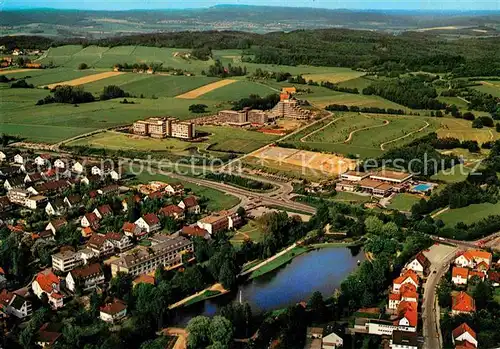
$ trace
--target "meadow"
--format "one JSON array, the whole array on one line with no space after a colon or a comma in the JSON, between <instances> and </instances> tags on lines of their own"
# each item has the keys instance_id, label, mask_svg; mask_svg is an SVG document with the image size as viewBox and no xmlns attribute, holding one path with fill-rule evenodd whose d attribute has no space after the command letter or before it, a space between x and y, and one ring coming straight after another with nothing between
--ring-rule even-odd
<instances>
[{"instance_id":1,"label":"meadow","mask_svg":"<svg viewBox=\"0 0 500 349\"><path fill-rule=\"evenodd\" d=\"M481 86L474 86L473 88L481 92L488 94L490 94L496 97L500 97L500 81L492 81L484 80L486 81L481 81Z\"/></svg>"},{"instance_id":2,"label":"meadow","mask_svg":"<svg viewBox=\"0 0 500 349\"><path fill-rule=\"evenodd\" d=\"M493 204L489 203L483 203L477 204L470 205L466 207L448 210L440 214L433 219L437 220L440 219L447 225L453 226L460 222L462 222L466 224L470 224L485 218L491 215L498 215L500 211L500 203Z\"/></svg>"},{"instance_id":3,"label":"meadow","mask_svg":"<svg viewBox=\"0 0 500 349\"><path fill-rule=\"evenodd\" d=\"M399 194L397 194L392 198L390 203L387 207L387 208L396 210L401 211L410 212L413 205L418 202L421 198L415 195L403 193Z\"/></svg>"},{"instance_id":4,"label":"meadow","mask_svg":"<svg viewBox=\"0 0 500 349\"><path fill-rule=\"evenodd\" d=\"M196 127L196 130L210 134L208 137L208 142L212 145L207 149L211 150L225 152L249 153L267 144L271 143L279 137L274 135L265 134L254 131L248 131L243 129L230 127L208 126Z\"/></svg>"}]
</instances>

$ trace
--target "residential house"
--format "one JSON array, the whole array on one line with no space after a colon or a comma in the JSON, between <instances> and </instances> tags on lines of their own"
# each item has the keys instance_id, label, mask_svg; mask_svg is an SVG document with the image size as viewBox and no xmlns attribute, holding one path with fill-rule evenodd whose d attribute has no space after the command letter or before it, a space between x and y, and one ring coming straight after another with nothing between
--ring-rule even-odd
<instances>
[{"instance_id":1,"label":"residential house","mask_svg":"<svg viewBox=\"0 0 500 349\"><path fill-rule=\"evenodd\" d=\"M78 173L83 173L85 171L85 167L83 163L79 161L76 161L71 168L72 171Z\"/></svg>"},{"instance_id":2,"label":"residential house","mask_svg":"<svg viewBox=\"0 0 500 349\"><path fill-rule=\"evenodd\" d=\"M192 225L190 226L184 226L181 230L181 235L189 237L202 237L206 239L210 239L210 235L208 231L196 225Z\"/></svg>"},{"instance_id":3,"label":"residential house","mask_svg":"<svg viewBox=\"0 0 500 349\"><path fill-rule=\"evenodd\" d=\"M3 186L4 186L5 190L10 191L14 189L19 189L24 188L25 185L23 176L22 175L19 175L5 179Z\"/></svg>"},{"instance_id":4,"label":"residential house","mask_svg":"<svg viewBox=\"0 0 500 349\"><path fill-rule=\"evenodd\" d=\"M399 326L416 328L418 321L418 304L415 302L410 302L402 301L398 306L396 313L396 320L392 323L396 326Z\"/></svg>"},{"instance_id":5,"label":"residential house","mask_svg":"<svg viewBox=\"0 0 500 349\"><path fill-rule=\"evenodd\" d=\"M452 282L456 285L466 285L468 281L469 277L469 269L456 266L452 268Z\"/></svg>"},{"instance_id":6,"label":"residential house","mask_svg":"<svg viewBox=\"0 0 500 349\"><path fill-rule=\"evenodd\" d=\"M64 205L64 200L60 198L55 199L48 202L45 208L45 212L50 216L60 216L65 212L66 208L65 203Z\"/></svg>"},{"instance_id":7,"label":"residential house","mask_svg":"<svg viewBox=\"0 0 500 349\"><path fill-rule=\"evenodd\" d=\"M127 307L126 303L120 300L116 299L113 302L105 304L106 305L100 307L100 317L103 321L112 323L121 319L125 317L127 313Z\"/></svg>"},{"instance_id":8,"label":"residential house","mask_svg":"<svg viewBox=\"0 0 500 349\"><path fill-rule=\"evenodd\" d=\"M95 252L95 251L88 247L85 248L78 251L80 257L83 262L83 264L88 264L95 259L99 258L99 254Z\"/></svg>"},{"instance_id":9,"label":"residential house","mask_svg":"<svg viewBox=\"0 0 500 349\"><path fill-rule=\"evenodd\" d=\"M343 346L343 338L336 334L336 333L333 332L325 336L323 336L322 341L322 349L335 349L339 348Z\"/></svg>"},{"instance_id":10,"label":"residential house","mask_svg":"<svg viewBox=\"0 0 500 349\"><path fill-rule=\"evenodd\" d=\"M38 232L39 237L44 240L50 240L55 241L54 235L53 234L51 230L45 230L39 233Z\"/></svg>"},{"instance_id":11,"label":"residential house","mask_svg":"<svg viewBox=\"0 0 500 349\"><path fill-rule=\"evenodd\" d=\"M467 251L462 254L455 259L455 265L462 267L465 267L473 269L477 265L481 263L481 262L485 262L490 267L492 260L492 254L488 252L480 250L470 250L472 251Z\"/></svg>"},{"instance_id":12,"label":"residential house","mask_svg":"<svg viewBox=\"0 0 500 349\"><path fill-rule=\"evenodd\" d=\"M70 160L68 159L58 158L60 159L56 159L53 164L54 167L60 169L65 169L70 168Z\"/></svg>"},{"instance_id":13,"label":"residential house","mask_svg":"<svg viewBox=\"0 0 500 349\"><path fill-rule=\"evenodd\" d=\"M208 231L210 235L220 232L225 231L229 229L229 220L227 216L219 214L213 214L203 218L198 221L197 224L200 228L202 228Z\"/></svg>"},{"instance_id":14,"label":"residential house","mask_svg":"<svg viewBox=\"0 0 500 349\"><path fill-rule=\"evenodd\" d=\"M193 196L188 196L180 201L178 205L181 208L191 214L198 214L202 211L201 210L196 198Z\"/></svg>"},{"instance_id":15,"label":"residential house","mask_svg":"<svg viewBox=\"0 0 500 349\"><path fill-rule=\"evenodd\" d=\"M87 291L95 288L101 285L105 282L105 278L104 273L99 263L94 263L81 267L77 268L69 272L66 278L66 285L69 290L73 292L76 292L77 287L81 287L82 291Z\"/></svg>"},{"instance_id":16,"label":"residential house","mask_svg":"<svg viewBox=\"0 0 500 349\"><path fill-rule=\"evenodd\" d=\"M419 285L419 278L416 273L412 270L407 270L404 274L400 276L393 281L393 293L398 293L402 285L406 283L410 283L414 285L417 289Z\"/></svg>"},{"instance_id":17,"label":"residential house","mask_svg":"<svg viewBox=\"0 0 500 349\"><path fill-rule=\"evenodd\" d=\"M67 225L67 221L63 218L61 218L57 219L51 220L45 228L45 230L51 230L54 236L57 232L58 231L63 227Z\"/></svg>"},{"instance_id":18,"label":"residential house","mask_svg":"<svg viewBox=\"0 0 500 349\"><path fill-rule=\"evenodd\" d=\"M20 319L24 319L32 315L32 305L30 301L26 298L27 294L23 289L12 292L8 292L5 288L0 293L0 308L6 313L14 316Z\"/></svg>"},{"instance_id":19,"label":"residential house","mask_svg":"<svg viewBox=\"0 0 500 349\"><path fill-rule=\"evenodd\" d=\"M493 287L499 287L500 285L500 271L496 271L490 270L488 273L488 278Z\"/></svg>"},{"instance_id":20,"label":"residential house","mask_svg":"<svg viewBox=\"0 0 500 349\"><path fill-rule=\"evenodd\" d=\"M457 294L453 296L452 297L452 315L456 315L464 313L468 314L474 312L475 312L476 308L475 306L475 302L473 298L465 292L462 291Z\"/></svg>"},{"instance_id":21,"label":"residential house","mask_svg":"<svg viewBox=\"0 0 500 349\"><path fill-rule=\"evenodd\" d=\"M118 192L119 190L119 186L114 184L108 186L106 186L97 190L98 194L101 195L110 195Z\"/></svg>"},{"instance_id":22,"label":"residential house","mask_svg":"<svg viewBox=\"0 0 500 349\"><path fill-rule=\"evenodd\" d=\"M48 154L41 154L34 159L35 164L36 164L39 166L45 166L50 164L51 162L51 156Z\"/></svg>"},{"instance_id":23,"label":"residential house","mask_svg":"<svg viewBox=\"0 0 500 349\"><path fill-rule=\"evenodd\" d=\"M108 174L114 181L117 181L121 179L122 178L123 170L122 168L118 167L116 169L112 169Z\"/></svg>"},{"instance_id":24,"label":"residential house","mask_svg":"<svg viewBox=\"0 0 500 349\"><path fill-rule=\"evenodd\" d=\"M418 302L418 295L416 287L411 283L404 283L400 288L399 293L390 293L389 298L388 309L393 310L397 310L398 306L399 306L400 302L404 301L409 302Z\"/></svg>"},{"instance_id":25,"label":"residential house","mask_svg":"<svg viewBox=\"0 0 500 349\"><path fill-rule=\"evenodd\" d=\"M94 184L101 183L102 179L100 176L94 175L87 175L82 177L81 178L80 182L86 185Z\"/></svg>"},{"instance_id":26,"label":"residential house","mask_svg":"<svg viewBox=\"0 0 500 349\"><path fill-rule=\"evenodd\" d=\"M14 207L7 196L3 196L1 197L0 198L0 212L6 212L12 209Z\"/></svg>"},{"instance_id":27,"label":"residential house","mask_svg":"<svg viewBox=\"0 0 500 349\"><path fill-rule=\"evenodd\" d=\"M108 216L112 216L113 214L113 212L111 208L108 204L97 207L98 208L94 209L93 213L100 219L101 219Z\"/></svg>"},{"instance_id":28,"label":"residential house","mask_svg":"<svg viewBox=\"0 0 500 349\"><path fill-rule=\"evenodd\" d=\"M122 227L124 234L130 237L132 237L141 233L141 228L136 225L136 224L129 222L125 222Z\"/></svg>"},{"instance_id":29,"label":"residential house","mask_svg":"<svg viewBox=\"0 0 500 349\"><path fill-rule=\"evenodd\" d=\"M93 212L89 213L86 213L82 218L80 222L81 226L81 227L86 228L84 227L89 227L95 231L99 229L99 217Z\"/></svg>"},{"instance_id":30,"label":"residential house","mask_svg":"<svg viewBox=\"0 0 500 349\"><path fill-rule=\"evenodd\" d=\"M114 232L109 232L107 233L106 234L106 238L113 244L115 248L122 252L132 247L133 245L131 240L127 235Z\"/></svg>"},{"instance_id":31,"label":"residential house","mask_svg":"<svg viewBox=\"0 0 500 349\"><path fill-rule=\"evenodd\" d=\"M87 244L88 249L89 248L93 251L100 257L106 256L114 253L114 246L112 242L107 239L106 235L98 234L93 234L90 238Z\"/></svg>"},{"instance_id":32,"label":"residential house","mask_svg":"<svg viewBox=\"0 0 500 349\"><path fill-rule=\"evenodd\" d=\"M65 249L61 249L61 251L57 253L52 255L52 269L60 271L64 273L68 272L76 267L80 266L84 262L81 258L79 253L72 249L66 248Z\"/></svg>"},{"instance_id":33,"label":"residential house","mask_svg":"<svg viewBox=\"0 0 500 349\"><path fill-rule=\"evenodd\" d=\"M42 195L33 195L35 196L30 196L26 198L25 202L25 206L33 210L35 210L44 206L45 206L48 201L48 198Z\"/></svg>"},{"instance_id":34,"label":"residential house","mask_svg":"<svg viewBox=\"0 0 500 349\"><path fill-rule=\"evenodd\" d=\"M182 184L178 183L179 184L170 184L165 187L165 189L164 189L167 194L172 196L173 195L182 195L184 192L184 187Z\"/></svg>"},{"instance_id":35,"label":"residential house","mask_svg":"<svg viewBox=\"0 0 500 349\"><path fill-rule=\"evenodd\" d=\"M44 180L41 173L40 172L36 172L34 173L29 173L25 175L24 179L24 183L27 183L34 184L42 182Z\"/></svg>"},{"instance_id":36,"label":"residential house","mask_svg":"<svg viewBox=\"0 0 500 349\"><path fill-rule=\"evenodd\" d=\"M392 349L419 349L418 341L418 337L417 333L413 332L409 332L396 330L397 331L393 331L392 338L390 341L389 347Z\"/></svg>"},{"instance_id":37,"label":"residential house","mask_svg":"<svg viewBox=\"0 0 500 349\"><path fill-rule=\"evenodd\" d=\"M82 203L82 199L81 195L69 195L64 198L64 202L68 207L69 209L73 209L78 208L83 206Z\"/></svg>"},{"instance_id":38,"label":"residential house","mask_svg":"<svg viewBox=\"0 0 500 349\"><path fill-rule=\"evenodd\" d=\"M62 327L62 324L52 323L44 323L40 328L37 333L35 337L35 344L42 348L52 348L54 345L62 335L61 331Z\"/></svg>"},{"instance_id":39,"label":"residential house","mask_svg":"<svg viewBox=\"0 0 500 349\"><path fill-rule=\"evenodd\" d=\"M0 162L6 161L7 157L7 155L2 151L0 151Z\"/></svg>"},{"instance_id":40,"label":"residential house","mask_svg":"<svg viewBox=\"0 0 500 349\"><path fill-rule=\"evenodd\" d=\"M307 328L306 337L306 343L304 347L304 349L321 349L322 344L323 332L323 328L319 327L309 327Z\"/></svg>"},{"instance_id":41,"label":"residential house","mask_svg":"<svg viewBox=\"0 0 500 349\"><path fill-rule=\"evenodd\" d=\"M149 213L138 219L135 223L140 229L145 231L148 233L150 233L161 229L161 224L159 219L155 214L151 213Z\"/></svg>"},{"instance_id":42,"label":"residential house","mask_svg":"<svg viewBox=\"0 0 500 349\"><path fill-rule=\"evenodd\" d=\"M478 343L475 331L470 328L467 323L463 323L452 331L452 338L453 344L459 345L457 343L463 342L467 342L471 344L475 347L476 347L477 349Z\"/></svg>"},{"instance_id":43,"label":"residential house","mask_svg":"<svg viewBox=\"0 0 500 349\"><path fill-rule=\"evenodd\" d=\"M428 273L430 265L431 265L430 261L428 260L422 252L421 252L417 254L415 258L410 261L406 266L406 269L412 270L419 275L422 276L426 275Z\"/></svg>"},{"instance_id":44,"label":"residential house","mask_svg":"<svg viewBox=\"0 0 500 349\"><path fill-rule=\"evenodd\" d=\"M182 220L185 218L184 211L183 209L176 205L169 205L160 209L158 214L161 216L166 217L170 217L174 219L175 220Z\"/></svg>"},{"instance_id":45,"label":"residential house","mask_svg":"<svg viewBox=\"0 0 500 349\"><path fill-rule=\"evenodd\" d=\"M36 275L35 279L32 284L32 289L34 293L37 297L41 299L43 294L47 295L49 302L54 309L60 308L64 306L63 300L64 296L60 292L60 280L50 269L46 269Z\"/></svg>"},{"instance_id":46,"label":"residential house","mask_svg":"<svg viewBox=\"0 0 500 349\"><path fill-rule=\"evenodd\" d=\"M90 226L88 227L83 227L81 230L82 237L87 238L88 238L94 234L95 232Z\"/></svg>"},{"instance_id":47,"label":"residential house","mask_svg":"<svg viewBox=\"0 0 500 349\"><path fill-rule=\"evenodd\" d=\"M19 153L14 156L14 163L21 164L22 164L26 163L29 159L29 155L24 153Z\"/></svg>"}]
</instances>

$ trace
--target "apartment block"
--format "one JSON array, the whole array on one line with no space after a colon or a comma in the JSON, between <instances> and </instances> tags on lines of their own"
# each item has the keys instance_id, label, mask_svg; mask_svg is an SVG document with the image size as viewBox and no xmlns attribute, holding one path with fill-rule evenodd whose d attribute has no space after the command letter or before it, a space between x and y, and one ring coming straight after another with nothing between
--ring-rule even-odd
<instances>
[{"instance_id":1,"label":"apartment block","mask_svg":"<svg viewBox=\"0 0 500 349\"><path fill-rule=\"evenodd\" d=\"M160 139L169 137L185 139L191 139L195 137L195 133L194 124L190 122L182 122L174 118L153 117L148 119L136 121L133 125L133 133L138 135L147 136Z\"/></svg>"}]
</instances>

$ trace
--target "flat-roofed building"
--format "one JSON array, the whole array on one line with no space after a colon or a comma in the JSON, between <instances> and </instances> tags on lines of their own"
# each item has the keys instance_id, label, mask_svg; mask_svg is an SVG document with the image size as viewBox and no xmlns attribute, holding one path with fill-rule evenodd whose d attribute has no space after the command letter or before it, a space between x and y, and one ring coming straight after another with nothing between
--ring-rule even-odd
<instances>
[{"instance_id":1,"label":"flat-roofed building","mask_svg":"<svg viewBox=\"0 0 500 349\"><path fill-rule=\"evenodd\" d=\"M170 137L185 139L191 139L195 137L195 133L194 124L190 122L182 122L174 118L157 117L136 121L133 125L133 133L136 134L160 139Z\"/></svg>"},{"instance_id":2,"label":"flat-roofed building","mask_svg":"<svg viewBox=\"0 0 500 349\"><path fill-rule=\"evenodd\" d=\"M187 252L194 252L194 247L193 242L183 236L178 236L164 242L149 247L141 246L129 251L120 258L114 260L110 263L111 267L112 275L116 276L118 272L122 272L137 276L141 274L146 274L153 271L158 267L163 266L171 266L180 263L181 259L182 253Z\"/></svg>"},{"instance_id":3,"label":"flat-roofed building","mask_svg":"<svg viewBox=\"0 0 500 349\"><path fill-rule=\"evenodd\" d=\"M348 171L346 172L341 174L340 178L343 180L350 181L360 181L368 177L372 173L364 172L352 171Z\"/></svg>"},{"instance_id":4,"label":"flat-roofed building","mask_svg":"<svg viewBox=\"0 0 500 349\"><path fill-rule=\"evenodd\" d=\"M195 132L195 127L193 123L189 122L175 122L177 123L172 123L171 128L171 132L170 136L176 138L186 139L190 139L194 138Z\"/></svg>"},{"instance_id":5,"label":"flat-roofed building","mask_svg":"<svg viewBox=\"0 0 500 349\"><path fill-rule=\"evenodd\" d=\"M267 113L265 111L253 109L247 112L247 121L251 123L264 124L266 124L268 121Z\"/></svg>"},{"instance_id":6,"label":"flat-roofed building","mask_svg":"<svg viewBox=\"0 0 500 349\"><path fill-rule=\"evenodd\" d=\"M149 124L147 121L143 120L139 120L139 121L134 122L133 127L133 133L139 135L148 135L149 133Z\"/></svg>"},{"instance_id":7,"label":"flat-roofed building","mask_svg":"<svg viewBox=\"0 0 500 349\"><path fill-rule=\"evenodd\" d=\"M70 271L79 265L83 264L83 260L81 258L80 253L70 250L66 250L52 255L52 268L60 271L65 273Z\"/></svg>"},{"instance_id":8,"label":"flat-roofed building","mask_svg":"<svg viewBox=\"0 0 500 349\"><path fill-rule=\"evenodd\" d=\"M370 178L374 180L382 181L386 182L397 183L397 184L405 182L413 177L413 175L409 173L383 169L374 173L370 174Z\"/></svg>"}]
</instances>

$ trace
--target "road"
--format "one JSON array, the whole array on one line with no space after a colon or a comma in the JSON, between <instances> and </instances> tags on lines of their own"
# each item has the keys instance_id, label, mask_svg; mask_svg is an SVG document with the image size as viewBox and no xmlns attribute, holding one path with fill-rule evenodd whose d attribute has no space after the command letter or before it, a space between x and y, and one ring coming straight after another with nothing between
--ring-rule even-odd
<instances>
[{"instance_id":1,"label":"road","mask_svg":"<svg viewBox=\"0 0 500 349\"><path fill-rule=\"evenodd\" d=\"M424 344L423 349L438 349L442 348L442 339L439 324L439 316L440 316L436 298L436 288L442 277L445 275L449 268L449 264L454 258L459 249L458 247L455 247L447 254L438 258L431 262L430 273L424 285L424 291L422 309L423 328Z\"/></svg>"}]
</instances>

